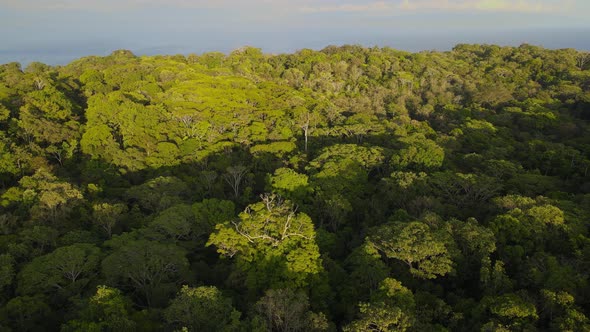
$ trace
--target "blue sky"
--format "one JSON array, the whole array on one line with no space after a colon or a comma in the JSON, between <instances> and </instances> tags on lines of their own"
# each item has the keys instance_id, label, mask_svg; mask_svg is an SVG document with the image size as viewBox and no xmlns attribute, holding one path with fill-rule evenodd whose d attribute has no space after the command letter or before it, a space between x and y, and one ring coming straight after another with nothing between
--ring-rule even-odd
<instances>
[{"instance_id":1,"label":"blue sky","mask_svg":"<svg viewBox=\"0 0 590 332\"><path fill-rule=\"evenodd\" d=\"M457 43L495 43L505 45L517 45L524 42L552 48L574 47L580 49L590 49L590 0L363 0L79 0L0 0L0 63L15 61L26 63L36 60L52 64L62 64L84 55L102 55L121 48L130 49L138 54L154 54L199 53L216 50L226 52L245 45L255 46L272 53L289 52L303 48L321 48L327 45L354 44L386 46L413 51L434 49L447 50Z\"/></svg>"}]
</instances>

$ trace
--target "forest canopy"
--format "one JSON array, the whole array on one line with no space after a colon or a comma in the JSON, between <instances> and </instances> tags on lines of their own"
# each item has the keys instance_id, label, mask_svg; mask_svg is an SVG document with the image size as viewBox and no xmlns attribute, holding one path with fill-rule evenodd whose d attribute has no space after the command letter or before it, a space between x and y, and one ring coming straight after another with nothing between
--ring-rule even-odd
<instances>
[{"instance_id":1,"label":"forest canopy","mask_svg":"<svg viewBox=\"0 0 590 332\"><path fill-rule=\"evenodd\" d=\"M572 49L551 50L525 44L518 47L461 44L446 52L409 53L388 48L344 46L273 55L249 46L231 52L165 56L137 56L123 49L103 57L89 56L59 67L33 62L23 69L17 62L0 66L0 331L590 331L590 54Z\"/></svg>"}]
</instances>

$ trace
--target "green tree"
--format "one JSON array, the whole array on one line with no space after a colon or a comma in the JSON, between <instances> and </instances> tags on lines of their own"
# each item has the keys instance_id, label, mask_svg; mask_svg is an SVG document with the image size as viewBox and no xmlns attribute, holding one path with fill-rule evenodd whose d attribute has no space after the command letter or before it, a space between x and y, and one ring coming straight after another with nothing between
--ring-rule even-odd
<instances>
[{"instance_id":1,"label":"green tree","mask_svg":"<svg viewBox=\"0 0 590 332\"><path fill-rule=\"evenodd\" d=\"M229 221L235 217L235 204L231 201L214 199L206 199L200 202L194 203L192 206L192 210L196 220L195 231L197 236L202 236L208 238L210 234L214 231L216 225Z\"/></svg>"},{"instance_id":2,"label":"green tree","mask_svg":"<svg viewBox=\"0 0 590 332\"><path fill-rule=\"evenodd\" d=\"M431 140L426 138L422 134L418 134L402 138L400 140L405 146L394 154L391 160L392 165L400 170L404 170L408 169L418 171L432 170L441 167L444 159L444 149Z\"/></svg>"},{"instance_id":3,"label":"green tree","mask_svg":"<svg viewBox=\"0 0 590 332\"><path fill-rule=\"evenodd\" d=\"M360 314L359 318L343 328L343 331L349 332L360 331L406 331L410 326L408 319L400 309L396 307L389 307L382 303L376 304L370 304L364 303L359 305Z\"/></svg>"},{"instance_id":4,"label":"green tree","mask_svg":"<svg viewBox=\"0 0 590 332\"><path fill-rule=\"evenodd\" d=\"M178 294L164 312L164 316L169 326L175 329L193 331L237 331L240 327L240 323L239 319L241 314L233 308L231 300L225 297L216 287L210 286L203 286L194 288L184 285Z\"/></svg>"},{"instance_id":5,"label":"green tree","mask_svg":"<svg viewBox=\"0 0 590 332\"><path fill-rule=\"evenodd\" d=\"M15 258L28 259L42 255L55 248L59 234L59 232L54 228L46 226L33 226L22 230L19 234L20 242L12 245L8 245L9 251Z\"/></svg>"},{"instance_id":6,"label":"green tree","mask_svg":"<svg viewBox=\"0 0 590 332\"><path fill-rule=\"evenodd\" d=\"M503 294L513 290L513 282L506 273L504 261L497 260L493 263L489 257L484 257L482 261L480 272L480 278L481 286L484 294L497 295Z\"/></svg>"},{"instance_id":7,"label":"green tree","mask_svg":"<svg viewBox=\"0 0 590 332\"><path fill-rule=\"evenodd\" d=\"M543 314L550 322L551 329L555 331L583 331L590 328L590 321L575 305L574 297L569 293L561 291L553 291L545 289L540 291L543 302Z\"/></svg>"},{"instance_id":8,"label":"green tree","mask_svg":"<svg viewBox=\"0 0 590 332\"><path fill-rule=\"evenodd\" d=\"M269 177L269 186L272 191L288 199L298 202L302 202L309 199L309 197L313 191L308 182L308 175L298 173L292 169L288 168L277 168L273 175Z\"/></svg>"},{"instance_id":9,"label":"green tree","mask_svg":"<svg viewBox=\"0 0 590 332\"><path fill-rule=\"evenodd\" d=\"M21 133L28 142L39 144L59 144L77 139L80 125L73 113L75 108L72 102L61 92L55 88L50 86L28 93L25 98L25 103L21 108L20 117L18 124L22 131Z\"/></svg>"},{"instance_id":10,"label":"green tree","mask_svg":"<svg viewBox=\"0 0 590 332\"><path fill-rule=\"evenodd\" d=\"M161 176L147 181L140 185L129 188L124 195L130 200L137 203L139 207L148 212L159 212L175 204L181 203L187 195L189 191L187 184L183 181L175 177Z\"/></svg>"},{"instance_id":11,"label":"green tree","mask_svg":"<svg viewBox=\"0 0 590 332\"><path fill-rule=\"evenodd\" d=\"M29 213L34 217L55 222L58 218L63 217L73 209L83 198L82 192L68 182L63 181L59 181L57 177L44 169L38 169L33 176L29 176L23 177L20 181L20 186L24 189L23 198L30 201L34 202Z\"/></svg>"},{"instance_id":12,"label":"green tree","mask_svg":"<svg viewBox=\"0 0 590 332\"><path fill-rule=\"evenodd\" d=\"M127 208L124 204L120 203L110 204L112 203L97 203L92 206L93 211L92 214L94 222L105 232L108 238L112 238L113 229L121 219L124 213L127 212Z\"/></svg>"},{"instance_id":13,"label":"green tree","mask_svg":"<svg viewBox=\"0 0 590 332\"><path fill-rule=\"evenodd\" d=\"M317 314L309 310L309 301L306 295L301 292L296 292L290 289L273 289L267 291L263 297L256 303L256 312L263 318L267 330L284 332L291 331L315 331L313 332L326 331L328 328L328 323L326 317L321 313Z\"/></svg>"},{"instance_id":14,"label":"green tree","mask_svg":"<svg viewBox=\"0 0 590 332\"><path fill-rule=\"evenodd\" d=\"M55 321L51 318L52 312L45 298L41 295L35 295L33 296L16 296L8 301L2 310L6 316L8 325L16 330L25 331L37 331L52 327Z\"/></svg>"},{"instance_id":15,"label":"green tree","mask_svg":"<svg viewBox=\"0 0 590 332\"><path fill-rule=\"evenodd\" d=\"M528 329L533 328L534 324L538 318L537 311L533 303L528 301L518 294L511 293L490 299L489 310L493 317L503 324L511 329Z\"/></svg>"},{"instance_id":16,"label":"green tree","mask_svg":"<svg viewBox=\"0 0 590 332\"><path fill-rule=\"evenodd\" d=\"M182 249L177 246L169 244L162 244L154 241L138 240L122 243L117 243L115 236L110 243L114 247L114 251L102 261L102 271L109 282L116 285L130 286L142 294L143 298L148 305L164 302L162 297L172 290L175 282L179 281L183 271L188 266L188 262Z\"/></svg>"},{"instance_id":17,"label":"green tree","mask_svg":"<svg viewBox=\"0 0 590 332\"><path fill-rule=\"evenodd\" d=\"M416 309L414 294L397 280L391 278L387 278L381 281L378 291L373 294L369 303L360 303L359 308L360 313L359 317L348 325L344 327L344 331L363 331L367 330L386 331L404 331L410 328L414 325L414 313Z\"/></svg>"},{"instance_id":18,"label":"green tree","mask_svg":"<svg viewBox=\"0 0 590 332\"><path fill-rule=\"evenodd\" d=\"M248 272L248 284L251 289L260 289L269 285L292 285L296 287L301 287L309 284L309 278L321 271L321 263L319 249L315 241L315 231L311 219L305 213L296 213L290 201L284 201L278 196L274 194L266 194L261 197L262 201L248 206L239 216L239 220L232 220L216 226L216 232L211 235L207 244L217 246L217 251L222 255L230 257L236 256L238 265Z\"/></svg>"},{"instance_id":19,"label":"green tree","mask_svg":"<svg viewBox=\"0 0 590 332\"><path fill-rule=\"evenodd\" d=\"M88 304L78 312L79 318L69 321L63 325L61 330L65 332L100 331L136 331L136 323L129 318L132 312L131 303L118 289L100 285L94 295L88 299Z\"/></svg>"},{"instance_id":20,"label":"green tree","mask_svg":"<svg viewBox=\"0 0 590 332\"><path fill-rule=\"evenodd\" d=\"M151 223L150 228L162 234L166 237L175 241L191 239L190 238L194 228L194 215L191 206L187 204L177 204L159 213Z\"/></svg>"},{"instance_id":21,"label":"green tree","mask_svg":"<svg viewBox=\"0 0 590 332\"><path fill-rule=\"evenodd\" d=\"M371 243L366 243L354 249L345 261L345 267L350 271L351 287L354 293L367 298L373 292L378 288L382 280L384 280L390 272L385 263L381 260L381 256L378 250Z\"/></svg>"},{"instance_id":22,"label":"green tree","mask_svg":"<svg viewBox=\"0 0 590 332\"><path fill-rule=\"evenodd\" d=\"M0 292L4 291L6 287L10 286L12 284L15 274L14 258L9 254L2 254L0 257Z\"/></svg>"},{"instance_id":23,"label":"green tree","mask_svg":"<svg viewBox=\"0 0 590 332\"><path fill-rule=\"evenodd\" d=\"M448 274L453 268L453 262L451 259L449 251L449 244L443 234L439 231L433 231L424 223L416 221L408 223L398 223L388 224L377 228L369 238L369 242L388 257L396 259L407 264L412 274L417 277L427 279L431 279Z\"/></svg>"},{"instance_id":24,"label":"green tree","mask_svg":"<svg viewBox=\"0 0 590 332\"><path fill-rule=\"evenodd\" d=\"M100 257L100 249L90 244L76 244L59 248L49 254L36 258L30 263L25 266L18 275L18 290L21 294L25 294L29 295L39 293L62 291L74 293L81 291L95 275L97 270Z\"/></svg>"}]
</instances>

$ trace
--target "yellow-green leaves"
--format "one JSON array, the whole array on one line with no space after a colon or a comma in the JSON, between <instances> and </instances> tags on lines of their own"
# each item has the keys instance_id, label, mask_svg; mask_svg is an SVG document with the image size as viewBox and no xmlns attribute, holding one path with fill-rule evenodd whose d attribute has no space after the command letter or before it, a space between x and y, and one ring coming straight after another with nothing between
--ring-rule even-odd
<instances>
[{"instance_id":1,"label":"yellow-green leaves","mask_svg":"<svg viewBox=\"0 0 590 332\"><path fill-rule=\"evenodd\" d=\"M319 273L321 269L319 249L315 241L315 231L311 219L304 213L297 213L291 203L273 194L262 196L261 202L250 205L239 215L239 219L217 225L217 231L210 236L208 245L214 245L220 254L230 257L236 256L238 260L244 263L248 272L256 274L260 280L251 279L255 284L262 285L281 284L288 281L300 286L307 284L309 276Z\"/></svg>"},{"instance_id":2,"label":"yellow-green leaves","mask_svg":"<svg viewBox=\"0 0 590 332\"><path fill-rule=\"evenodd\" d=\"M399 260L407 264L412 274L417 277L427 279L433 279L439 276L443 276L450 272L453 268L453 263L450 257L448 246L445 242L445 238L439 233L430 229L429 226L421 222L411 222L409 223L397 223L384 225L375 230L374 235L369 236L369 241L379 250L384 253L387 257Z\"/></svg>"},{"instance_id":3,"label":"yellow-green leaves","mask_svg":"<svg viewBox=\"0 0 590 332\"><path fill-rule=\"evenodd\" d=\"M164 316L170 327L178 329L182 328L188 331L194 331L213 332L220 331L225 332L238 331L239 327L239 323L240 313L233 308L231 300L225 297L216 287L210 286L203 286L194 288L184 285L168 307L164 312Z\"/></svg>"}]
</instances>

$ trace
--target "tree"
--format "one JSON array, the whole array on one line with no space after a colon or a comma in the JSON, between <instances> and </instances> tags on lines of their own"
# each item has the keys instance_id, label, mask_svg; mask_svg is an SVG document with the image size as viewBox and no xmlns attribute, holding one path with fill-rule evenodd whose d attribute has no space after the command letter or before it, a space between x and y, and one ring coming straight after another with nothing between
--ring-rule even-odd
<instances>
[{"instance_id":1,"label":"tree","mask_svg":"<svg viewBox=\"0 0 590 332\"><path fill-rule=\"evenodd\" d=\"M311 174L312 186L316 194L314 202L321 217L320 222L328 221L333 230L337 230L341 225L345 223L349 213L353 211L355 207L359 207L363 205L362 197L367 186L369 171L377 169L384 160L383 149L376 147L368 147L352 144L336 144L323 149L320 155L310 162L308 168Z\"/></svg>"},{"instance_id":2,"label":"tree","mask_svg":"<svg viewBox=\"0 0 590 332\"><path fill-rule=\"evenodd\" d=\"M69 142L62 142L59 146L53 145L47 148L47 152L49 152L54 159L63 167L65 160L73 157L74 153L78 146L78 142L75 140L73 140Z\"/></svg>"},{"instance_id":3,"label":"tree","mask_svg":"<svg viewBox=\"0 0 590 332\"><path fill-rule=\"evenodd\" d=\"M380 282L378 290L371 295L371 302L367 303L364 302L359 304L360 317L348 325L344 327L344 331L404 331L411 327L414 323L414 313L416 306L414 295L410 290L401 284L398 280L390 278L386 278Z\"/></svg>"},{"instance_id":4,"label":"tree","mask_svg":"<svg viewBox=\"0 0 590 332\"><path fill-rule=\"evenodd\" d=\"M304 137L304 151L307 152L308 150L308 140L310 129L311 121L313 117L311 112L307 112L303 113L300 117L298 125L303 131Z\"/></svg>"},{"instance_id":5,"label":"tree","mask_svg":"<svg viewBox=\"0 0 590 332\"><path fill-rule=\"evenodd\" d=\"M541 297L543 301L543 309L542 313L550 322L551 330L558 331L583 331L586 329L590 328L590 321L575 305L574 297L569 293L562 291L553 291L545 289L541 289Z\"/></svg>"},{"instance_id":6,"label":"tree","mask_svg":"<svg viewBox=\"0 0 590 332\"><path fill-rule=\"evenodd\" d=\"M38 169L33 176L28 177L23 177L20 181L20 186L24 189L28 199L36 203L31 209L31 215L38 218L54 221L70 212L72 208L78 204L83 198L81 191L71 184L64 181L59 181L57 177L44 169Z\"/></svg>"},{"instance_id":7,"label":"tree","mask_svg":"<svg viewBox=\"0 0 590 332\"><path fill-rule=\"evenodd\" d=\"M89 155L93 158L103 158L110 162L113 161L119 152L119 147L114 136L113 135L112 130L107 124L103 124L99 125L93 126L87 128L80 141L81 151Z\"/></svg>"},{"instance_id":8,"label":"tree","mask_svg":"<svg viewBox=\"0 0 590 332\"><path fill-rule=\"evenodd\" d=\"M513 290L513 282L507 275L505 269L505 265L503 261L497 259L493 264L489 257L482 258L480 273L480 278L481 286L484 294L497 295L503 294Z\"/></svg>"},{"instance_id":9,"label":"tree","mask_svg":"<svg viewBox=\"0 0 590 332\"><path fill-rule=\"evenodd\" d=\"M587 64L590 63L590 52L579 52L576 58L576 64L579 70L584 70Z\"/></svg>"},{"instance_id":10,"label":"tree","mask_svg":"<svg viewBox=\"0 0 590 332\"><path fill-rule=\"evenodd\" d=\"M410 169L416 171L423 171L435 169L441 167L444 159L444 150L433 141L424 137L423 135L412 135L412 136L401 138L400 142L404 143L405 147L397 151L392 157L391 162L393 166L402 170Z\"/></svg>"},{"instance_id":11,"label":"tree","mask_svg":"<svg viewBox=\"0 0 590 332\"><path fill-rule=\"evenodd\" d=\"M216 180L218 176L216 172L214 171L205 171L201 173L201 177L200 178L204 184L208 194L211 194L215 181Z\"/></svg>"},{"instance_id":12,"label":"tree","mask_svg":"<svg viewBox=\"0 0 590 332\"><path fill-rule=\"evenodd\" d=\"M387 276L390 272L385 263L381 260L381 256L378 250L371 243L366 243L353 250L353 252L349 255L345 261L345 266L350 272L351 286L354 293L366 297L376 290L380 284Z\"/></svg>"},{"instance_id":13,"label":"tree","mask_svg":"<svg viewBox=\"0 0 590 332\"><path fill-rule=\"evenodd\" d=\"M9 254L1 254L0 257L0 295L6 287L12 284L15 273L14 258Z\"/></svg>"},{"instance_id":14,"label":"tree","mask_svg":"<svg viewBox=\"0 0 590 332\"><path fill-rule=\"evenodd\" d=\"M292 169L288 168L277 168L273 175L269 177L269 186L271 190L288 199L298 202L302 202L308 199L312 192L313 191L308 182L308 175L298 173Z\"/></svg>"},{"instance_id":15,"label":"tree","mask_svg":"<svg viewBox=\"0 0 590 332\"><path fill-rule=\"evenodd\" d=\"M237 256L238 264L248 272L248 282L251 289L258 289L274 285L291 285L301 287L309 283L309 277L321 272L321 263L319 249L315 241L315 233L312 221L306 214L296 212L291 203L274 194L266 194L261 196L262 201L248 206L239 216L239 220L232 220L216 226L216 232L211 234L207 245L214 245L221 255L232 257Z\"/></svg>"},{"instance_id":16,"label":"tree","mask_svg":"<svg viewBox=\"0 0 590 332\"><path fill-rule=\"evenodd\" d=\"M506 213L500 214L491 220L489 227L495 234L502 253L504 253L513 246L518 246L523 249L522 256L526 253L531 253L547 246L550 246L561 242L562 233L567 227L564 211L557 207L550 204L546 198L538 197L536 199L515 195L509 195L495 199L495 203L505 210Z\"/></svg>"},{"instance_id":17,"label":"tree","mask_svg":"<svg viewBox=\"0 0 590 332\"><path fill-rule=\"evenodd\" d=\"M3 136L5 135L0 134L0 180L4 180L17 177L21 172L21 168L25 165L20 166L19 157L17 151L14 151L16 146L10 142L10 140Z\"/></svg>"},{"instance_id":18,"label":"tree","mask_svg":"<svg viewBox=\"0 0 590 332\"><path fill-rule=\"evenodd\" d=\"M25 70L17 63L0 65L0 331L7 330L129 331L192 330L277 331L398 331L588 331L590 256L590 138L590 69L587 53L572 49L550 50L532 46L459 45L449 52L403 52L388 48L345 46L274 55L248 47L225 54L137 56L123 50L106 57L90 56L57 67L32 62Z\"/></svg>"},{"instance_id":19,"label":"tree","mask_svg":"<svg viewBox=\"0 0 590 332\"><path fill-rule=\"evenodd\" d=\"M487 257L496 250L496 240L493 231L483 226L479 225L477 221L473 218L469 218L465 223L457 220L452 220L451 222L456 243L461 250L463 254L476 260L479 261L483 258Z\"/></svg>"},{"instance_id":20,"label":"tree","mask_svg":"<svg viewBox=\"0 0 590 332\"><path fill-rule=\"evenodd\" d=\"M80 125L73 113L75 106L61 91L52 86L47 86L42 89L38 89L27 94L25 98L25 104L21 107L18 125L22 130L22 134L29 143L58 145L64 142L70 142L78 138L78 130Z\"/></svg>"},{"instance_id":21,"label":"tree","mask_svg":"<svg viewBox=\"0 0 590 332\"><path fill-rule=\"evenodd\" d=\"M184 240L189 240L193 231L195 218L191 206L186 204L177 204L161 212L152 222L149 227L157 232L161 233L166 237L175 241Z\"/></svg>"},{"instance_id":22,"label":"tree","mask_svg":"<svg viewBox=\"0 0 590 332\"><path fill-rule=\"evenodd\" d=\"M407 330L410 325L402 310L396 307L389 307L382 303L378 304L370 304L364 303L359 305L360 315L361 313L361 317L343 328L343 331L347 332L364 331L398 331L402 332Z\"/></svg>"},{"instance_id":23,"label":"tree","mask_svg":"<svg viewBox=\"0 0 590 332\"><path fill-rule=\"evenodd\" d=\"M235 199L239 198L239 191L241 183L248 170L246 167L239 165L237 166L231 166L227 168L227 172L223 176L224 180L230 185L233 190L234 197Z\"/></svg>"},{"instance_id":24,"label":"tree","mask_svg":"<svg viewBox=\"0 0 590 332\"><path fill-rule=\"evenodd\" d=\"M174 245L145 240L137 240L124 243L116 243L115 238L110 242L115 248L114 252L105 258L102 262L102 270L108 281L117 285L130 286L141 293L148 306L158 303L164 299L160 297L170 291L171 286L180 279L181 274L188 264L184 251L180 248Z\"/></svg>"},{"instance_id":25,"label":"tree","mask_svg":"<svg viewBox=\"0 0 590 332\"><path fill-rule=\"evenodd\" d=\"M475 204L485 202L493 197L499 192L502 187L502 183L498 183L496 179L484 175L472 174L454 173L448 171L435 173L429 178L429 183L433 190L453 204L462 207L471 207Z\"/></svg>"},{"instance_id":26,"label":"tree","mask_svg":"<svg viewBox=\"0 0 590 332\"><path fill-rule=\"evenodd\" d=\"M112 204L110 203L97 203L92 206L93 210L93 219L96 223L106 234L108 239L112 237L113 229L116 225L121 219L124 213L127 212L127 206L123 204L119 203Z\"/></svg>"},{"instance_id":27,"label":"tree","mask_svg":"<svg viewBox=\"0 0 590 332\"><path fill-rule=\"evenodd\" d=\"M369 238L369 242L382 252L389 258L393 258L401 261L407 264L412 274L417 277L427 279L432 279L438 276L443 276L452 271L453 266L448 247L449 246L443 234L439 231L432 231L425 223L416 221L408 223L398 223L388 224L377 228Z\"/></svg>"},{"instance_id":28,"label":"tree","mask_svg":"<svg viewBox=\"0 0 590 332\"><path fill-rule=\"evenodd\" d=\"M139 207L149 212L159 212L175 204L181 203L189 191L187 184L183 181L175 177L164 176L160 176L147 181L140 185L129 188L126 192L125 195L130 201L135 202L139 205Z\"/></svg>"},{"instance_id":29,"label":"tree","mask_svg":"<svg viewBox=\"0 0 590 332\"><path fill-rule=\"evenodd\" d=\"M30 263L26 265L18 275L18 289L20 293L29 295L39 293L59 291L64 291L74 293L79 292L90 280L94 275L98 267L100 250L92 244L75 244L70 246L61 247L49 254L36 258Z\"/></svg>"},{"instance_id":30,"label":"tree","mask_svg":"<svg viewBox=\"0 0 590 332\"><path fill-rule=\"evenodd\" d=\"M30 258L42 255L55 248L57 240L59 235L58 231L54 228L46 226L35 226L23 229L19 234L21 242L12 247L9 248L12 255L19 258Z\"/></svg>"},{"instance_id":31,"label":"tree","mask_svg":"<svg viewBox=\"0 0 590 332\"><path fill-rule=\"evenodd\" d=\"M327 320L323 314L317 314L309 311L309 302L307 296L303 293L294 291L290 289L273 289L267 291L263 297L256 303L256 310L263 318L266 324L267 330L285 332L310 331L326 331L328 327Z\"/></svg>"},{"instance_id":32,"label":"tree","mask_svg":"<svg viewBox=\"0 0 590 332\"><path fill-rule=\"evenodd\" d=\"M231 300L223 296L221 292L215 287L211 286L203 286L195 288L184 285L177 295L166 309L164 313L164 316L169 326L174 329L192 331L223 331L227 332L232 331L238 331L240 326L239 318L241 314L232 307Z\"/></svg>"},{"instance_id":33,"label":"tree","mask_svg":"<svg viewBox=\"0 0 590 332\"><path fill-rule=\"evenodd\" d=\"M498 321L508 327L512 330L517 329L523 329L532 328L534 323L538 318L537 311L533 303L528 301L518 294L512 293L489 299L489 309L494 318L498 319Z\"/></svg>"},{"instance_id":34,"label":"tree","mask_svg":"<svg viewBox=\"0 0 590 332\"><path fill-rule=\"evenodd\" d=\"M310 162L310 166L317 169L327 168L332 163L342 163L347 160L353 161L354 163L359 165L366 170L370 170L379 167L385 159L383 155L384 151L383 148L377 146L369 147L353 144L337 144L324 148L318 156L314 160ZM336 165L341 167L343 165Z\"/></svg>"},{"instance_id":35,"label":"tree","mask_svg":"<svg viewBox=\"0 0 590 332\"><path fill-rule=\"evenodd\" d=\"M541 224L545 224L559 227L563 225L565 221L564 214L562 210L557 207L547 204L548 205L536 206L532 207L525 213L530 217L537 223Z\"/></svg>"},{"instance_id":36,"label":"tree","mask_svg":"<svg viewBox=\"0 0 590 332\"><path fill-rule=\"evenodd\" d=\"M195 217L195 231L197 236L202 236L208 238L210 234L214 231L216 225L229 221L235 217L235 206L232 201L224 200L214 199L206 199L200 202L194 203L192 206L192 210Z\"/></svg>"},{"instance_id":37,"label":"tree","mask_svg":"<svg viewBox=\"0 0 590 332\"><path fill-rule=\"evenodd\" d=\"M62 331L66 332L91 331L132 331L136 329L136 323L130 319L130 314L132 313L131 302L122 294L120 290L102 285L98 285L96 293L88 300L87 306L81 309L78 313L79 318L71 320L62 326Z\"/></svg>"},{"instance_id":38,"label":"tree","mask_svg":"<svg viewBox=\"0 0 590 332\"><path fill-rule=\"evenodd\" d=\"M42 295L36 295L34 296L17 296L8 301L3 309L8 319L7 323L15 329L23 331L36 331L51 327L54 323L51 318L52 313L51 309Z\"/></svg>"}]
</instances>

